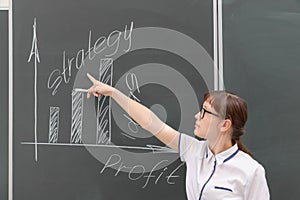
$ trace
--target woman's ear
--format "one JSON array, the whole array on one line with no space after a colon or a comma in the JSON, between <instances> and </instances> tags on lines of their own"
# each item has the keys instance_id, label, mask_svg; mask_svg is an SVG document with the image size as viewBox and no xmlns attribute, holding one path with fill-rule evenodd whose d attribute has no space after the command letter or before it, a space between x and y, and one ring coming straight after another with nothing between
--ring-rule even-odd
<instances>
[{"instance_id":1,"label":"woman's ear","mask_svg":"<svg viewBox=\"0 0 300 200\"><path fill-rule=\"evenodd\" d=\"M227 119L223 120L223 121L221 129L221 132L226 132L231 128L232 124L232 123L230 119Z\"/></svg>"}]
</instances>

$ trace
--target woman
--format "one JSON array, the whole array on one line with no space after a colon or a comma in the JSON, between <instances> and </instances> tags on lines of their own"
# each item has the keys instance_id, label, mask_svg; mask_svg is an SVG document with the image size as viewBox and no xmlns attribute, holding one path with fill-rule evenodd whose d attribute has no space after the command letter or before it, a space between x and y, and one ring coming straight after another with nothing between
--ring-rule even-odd
<instances>
[{"instance_id":1,"label":"woman","mask_svg":"<svg viewBox=\"0 0 300 200\"><path fill-rule=\"evenodd\" d=\"M88 74L89 79L93 82L93 86L89 88L87 96L89 98L91 94L97 97L101 95L110 96L139 124L145 129L150 132L166 145L178 152L182 161L186 162L187 169L186 176L186 189L188 200L209 199L214 200L218 199L251 200L265 200L270 198L264 168L256 161L252 157L250 153L242 144L240 138L244 133L244 128L247 118L247 106L245 101L238 96L222 91L216 91L204 94L204 102L199 113L194 116L196 120L195 125L194 134L199 137L206 139L206 141L199 141L185 134L181 134L163 122L150 110L144 106L128 97L116 89L98 81Z\"/></svg>"}]
</instances>

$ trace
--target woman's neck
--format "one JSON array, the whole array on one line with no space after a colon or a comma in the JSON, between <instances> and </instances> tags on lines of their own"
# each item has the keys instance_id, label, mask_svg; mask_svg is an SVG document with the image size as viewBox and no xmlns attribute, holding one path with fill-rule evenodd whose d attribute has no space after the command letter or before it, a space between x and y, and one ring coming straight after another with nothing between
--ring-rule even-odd
<instances>
[{"instance_id":1,"label":"woman's neck","mask_svg":"<svg viewBox=\"0 0 300 200\"><path fill-rule=\"evenodd\" d=\"M225 136L221 136L216 140L218 141L214 142L216 144L213 144L209 143L209 145L211 152L215 155L216 155L224 151L225 151L233 146L233 144L231 138L230 136L230 138Z\"/></svg>"}]
</instances>

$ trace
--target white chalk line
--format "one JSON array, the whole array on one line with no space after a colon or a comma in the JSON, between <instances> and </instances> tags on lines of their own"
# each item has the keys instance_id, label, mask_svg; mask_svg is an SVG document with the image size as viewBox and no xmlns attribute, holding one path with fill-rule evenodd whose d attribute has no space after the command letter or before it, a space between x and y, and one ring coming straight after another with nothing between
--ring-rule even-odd
<instances>
[{"instance_id":1,"label":"white chalk line","mask_svg":"<svg viewBox=\"0 0 300 200\"><path fill-rule=\"evenodd\" d=\"M78 147L99 147L114 148L133 149L144 150L148 150L155 151L155 153L159 153L157 152L164 153L177 153L177 152L167 147L154 146L148 147L127 146L114 145L110 145L84 144L80 144L62 143L43 143L25 142L21 142L21 144L26 145L35 145L35 144L39 145L58 146L64 146L73 147L71 146ZM146 145L149 146L151 145Z\"/></svg>"}]
</instances>

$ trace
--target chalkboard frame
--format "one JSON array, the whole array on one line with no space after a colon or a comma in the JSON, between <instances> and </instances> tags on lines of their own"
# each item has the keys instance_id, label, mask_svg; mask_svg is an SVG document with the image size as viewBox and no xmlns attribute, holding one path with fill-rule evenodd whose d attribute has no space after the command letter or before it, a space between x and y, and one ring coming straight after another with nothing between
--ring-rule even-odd
<instances>
[{"instance_id":1,"label":"chalkboard frame","mask_svg":"<svg viewBox=\"0 0 300 200\"><path fill-rule=\"evenodd\" d=\"M1 147L0 151L1 159L0 172L1 176L0 185L1 185L0 190L0 199L8 199L8 11L1 8L0 13L0 28L1 26L0 33L0 51L1 71L0 76L1 74L1 98L0 102L1 102L0 106L1 122L0 147Z\"/></svg>"}]
</instances>

